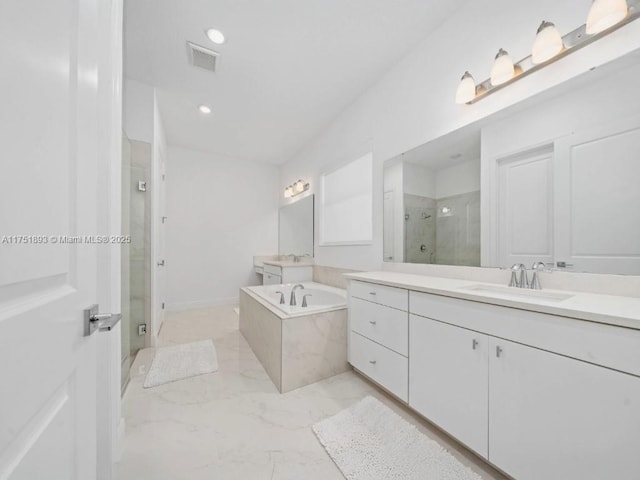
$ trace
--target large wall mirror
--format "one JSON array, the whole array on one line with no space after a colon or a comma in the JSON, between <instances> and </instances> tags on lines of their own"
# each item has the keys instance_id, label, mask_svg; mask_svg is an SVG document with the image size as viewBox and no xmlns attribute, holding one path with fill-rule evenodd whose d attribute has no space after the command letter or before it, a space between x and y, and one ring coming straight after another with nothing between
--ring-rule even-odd
<instances>
[{"instance_id":1,"label":"large wall mirror","mask_svg":"<svg viewBox=\"0 0 640 480\"><path fill-rule=\"evenodd\" d=\"M383 247L384 261L431 264L479 266L508 268L515 263L531 264L538 261L567 271L640 275L640 97L637 93L637 79L640 75L640 53L633 53L516 106L388 160L384 166L384 224Z\"/></svg>"},{"instance_id":2,"label":"large wall mirror","mask_svg":"<svg viewBox=\"0 0 640 480\"><path fill-rule=\"evenodd\" d=\"M314 195L309 195L285 206L279 208L279 254L284 255L308 256L313 257L314 253Z\"/></svg>"}]
</instances>

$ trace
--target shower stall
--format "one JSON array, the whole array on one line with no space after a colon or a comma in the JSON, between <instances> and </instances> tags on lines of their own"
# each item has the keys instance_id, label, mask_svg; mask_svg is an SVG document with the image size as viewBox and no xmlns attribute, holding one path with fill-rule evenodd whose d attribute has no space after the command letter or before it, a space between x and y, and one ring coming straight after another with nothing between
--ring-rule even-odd
<instances>
[{"instance_id":1,"label":"shower stall","mask_svg":"<svg viewBox=\"0 0 640 480\"><path fill-rule=\"evenodd\" d=\"M122 150L122 234L130 237L131 241L123 244L121 260L122 274L121 284L122 332L122 371L121 386L123 393L129 379L131 365L138 351L146 346L146 327L149 323L150 305L150 197L147 193L147 182L150 176L152 154L151 145L146 142L131 140L123 133Z\"/></svg>"}]
</instances>

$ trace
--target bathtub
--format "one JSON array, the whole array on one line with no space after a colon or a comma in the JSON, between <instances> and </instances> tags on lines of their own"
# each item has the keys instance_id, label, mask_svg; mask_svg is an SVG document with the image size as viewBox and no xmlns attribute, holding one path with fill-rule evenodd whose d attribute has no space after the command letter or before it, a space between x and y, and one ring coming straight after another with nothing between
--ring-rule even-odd
<instances>
[{"instance_id":1,"label":"bathtub","mask_svg":"<svg viewBox=\"0 0 640 480\"><path fill-rule=\"evenodd\" d=\"M246 288L261 298L280 311L289 316L298 316L344 308L346 307L346 291L344 290L312 282L303 282L304 289L298 288L295 292L296 306L289 306L291 292L295 284L268 285L251 287ZM308 294L312 295L307 297L307 307L302 307L303 300L303 296ZM281 292L284 294L285 304L280 304L281 294L275 292Z\"/></svg>"}]
</instances>

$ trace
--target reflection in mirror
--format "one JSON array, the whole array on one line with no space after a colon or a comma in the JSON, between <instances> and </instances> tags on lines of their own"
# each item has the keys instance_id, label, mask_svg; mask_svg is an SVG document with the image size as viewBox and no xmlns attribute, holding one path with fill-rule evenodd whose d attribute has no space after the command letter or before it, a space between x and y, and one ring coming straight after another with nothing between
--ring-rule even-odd
<instances>
[{"instance_id":1,"label":"reflection in mirror","mask_svg":"<svg viewBox=\"0 0 640 480\"><path fill-rule=\"evenodd\" d=\"M308 256L313 257L314 239L314 195L309 195L295 202L284 206L279 209L279 255L285 255Z\"/></svg>"},{"instance_id":2,"label":"reflection in mirror","mask_svg":"<svg viewBox=\"0 0 640 480\"><path fill-rule=\"evenodd\" d=\"M640 275L640 160L640 97L637 93L637 79L640 75L640 51L636 51L526 101L418 147L386 162L384 170L384 224L383 249L385 261L495 267L505 268L521 263L528 267L542 261L547 268L577 272Z\"/></svg>"},{"instance_id":3,"label":"reflection in mirror","mask_svg":"<svg viewBox=\"0 0 640 480\"><path fill-rule=\"evenodd\" d=\"M479 130L462 136L456 134L451 138L421 146L386 163L384 173L384 232L383 245L385 261L413 263L480 266L481 253L480 246L480 138Z\"/></svg>"}]
</instances>

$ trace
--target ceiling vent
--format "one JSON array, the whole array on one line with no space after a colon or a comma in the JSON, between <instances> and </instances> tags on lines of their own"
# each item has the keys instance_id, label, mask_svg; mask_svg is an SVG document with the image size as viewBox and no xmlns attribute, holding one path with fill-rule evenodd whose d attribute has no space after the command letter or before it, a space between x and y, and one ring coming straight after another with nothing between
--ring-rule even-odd
<instances>
[{"instance_id":1,"label":"ceiling vent","mask_svg":"<svg viewBox=\"0 0 640 480\"><path fill-rule=\"evenodd\" d=\"M189 61L193 66L207 70L215 73L218 56L219 58L219 53L214 51L187 41L187 45Z\"/></svg>"}]
</instances>

